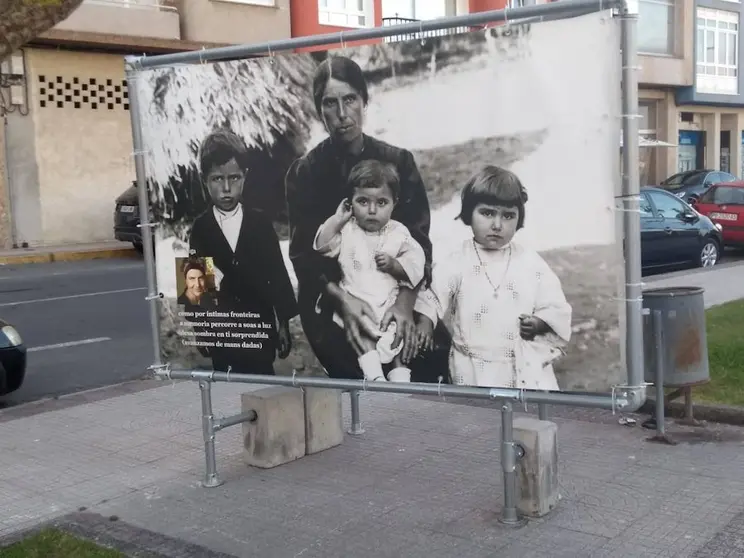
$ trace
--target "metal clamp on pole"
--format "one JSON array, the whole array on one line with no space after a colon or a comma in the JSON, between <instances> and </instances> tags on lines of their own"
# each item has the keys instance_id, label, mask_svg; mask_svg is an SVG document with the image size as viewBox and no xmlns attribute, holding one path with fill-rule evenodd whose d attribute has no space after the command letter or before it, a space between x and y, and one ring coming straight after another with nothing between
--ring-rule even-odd
<instances>
[{"instance_id":1,"label":"metal clamp on pole","mask_svg":"<svg viewBox=\"0 0 744 558\"><path fill-rule=\"evenodd\" d=\"M526 519L519 516L516 505L517 495L517 485L516 468L518 459L524 456L524 449L513 440L513 405L511 401L504 401L502 408L501 443L501 461L504 485L504 498L501 516L499 520L502 524L514 527L519 527L526 524Z\"/></svg>"},{"instance_id":2,"label":"metal clamp on pole","mask_svg":"<svg viewBox=\"0 0 744 558\"><path fill-rule=\"evenodd\" d=\"M218 475L216 468L215 435L214 419L212 410L211 383L209 380L199 380L199 386L201 391L203 435L205 448L205 454L206 466L205 477L202 486L209 488L217 487L223 484Z\"/></svg>"},{"instance_id":3,"label":"metal clamp on pole","mask_svg":"<svg viewBox=\"0 0 744 558\"><path fill-rule=\"evenodd\" d=\"M148 371L153 372L153 377L158 379L165 380L170 380L170 373L171 367L170 363L157 363L159 364L154 364L148 367Z\"/></svg>"}]
</instances>

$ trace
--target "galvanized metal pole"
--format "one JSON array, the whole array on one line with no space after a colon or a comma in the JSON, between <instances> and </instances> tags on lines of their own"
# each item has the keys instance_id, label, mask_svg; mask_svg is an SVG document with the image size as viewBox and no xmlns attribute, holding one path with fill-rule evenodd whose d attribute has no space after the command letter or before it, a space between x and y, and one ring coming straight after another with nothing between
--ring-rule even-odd
<instances>
[{"instance_id":1,"label":"galvanized metal pole","mask_svg":"<svg viewBox=\"0 0 744 558\"><path fill-rule=\"evenodd\" d=\"M662 329L662 312L658 310L653 312L653 327L654 339L656 347L656 369L655 373L656 393L656 402L655 406L656 414L656 433L658 437L665 437L664 394L664 385L665 351L663 330Z\"/></svg>"},{"instance_id":2,"label":"galvanized metal pole","mask_svg":"<svg viewBox=\"0 0 744 558\"><path fill-rule=\"evenodd\" d=\"M513 406L511 401L504 401L502 407L501 440L501 462L503 474L504 490L503 507L500 522L510 526L521 526L525 522L519 518L516 505L517 497L517 485L516 470L518 455L517 448L513 438Z\"/></svg>"},{"instance_id":3,"label":"galvanized metal pole","mask_svg":"<svg viewBox=\"0 0 744 558\"><path fill-rule=\"evenodd\" d=\"M185 370L155 369L154 375L170 379L183 379L195 381L225 382L296 387L327 388L347 391L351 390L445 397L463 397L496 401L506 400L524 403L545 403L556 405L622 410L628 407L629 401L624 394L603 394L530 391L511 388L493 388L419 383L371 382L331 378L307 377L272 376L234 373L200 370Z\"/></svg>"},{"instance_id":4,"label":"galvanized metal pole","mask_svg":"<svg viewBox=\"0 0 744 558\"><path fill-rule=\"evenodd\" d=\"M153 249L153 240L152 225L149 218L149 202L148 198L146 169L144 157L145 150L141 127L138 86L137 88L137 72L131 62L127 60L126 67L130 117L132 129L133 150L138 196L140 227L142 237L148 295L146 297L148 301L154 357L153 365L158 368L161 364L159 303L160 295L157 288L155 261L155 255Z\"/></svg>"},{"instance_id":5,"label":"galvanized metal pole","mask_svg":"<svg viewBox=\"0 0 744 558\"><path fill-rule=\"evenodd\" d=\"M561 16L570 17L582 12L588 13L605 9L617 8L624 4L624 0L572 0L568 2L556 2L516 8L480 12L415 22L399 25L368 28L318 35L306 36L251 45L237 45L154 56L131 57L131 62L138 69L172 66L178 64L192 64L244 58L257 55L262 55L303 48L348 43L364 40L379 39L392 36L416 34L431 31L461 27L473 27L503 21L518 22L523 19L544 17L553 19Z\"/></svg>"},{"instance_id":6,"label":"galvanized metal pole","mask_svg":"<svg viewBox=\"0 0 744 558\"><path fill-rule=\"evenodd\" d=\"M644 378L642 295L640 211L639 166L639 129L638 122L639 112L638 99L637 14L629 12L627 2L621 11L622 86L622 129L623 137L622 160L623 167L622 180L623 221L624 239L626 333L626 359L629 387L642 386Z\"/></svg>"},{"instance_id":7,"label":"galvanized metal pole","mask_svg":"<svg viewBox=\"0 0 744 558\"><path fill-rule=\"evenodd\" d=\"M257 413L253 410L220 419L214 419L212 423L213 425L213 429L215 433L229 427L248 422L253 422L257 420Z\"/></svg>"},{"instance_id":8,"label":"galvanized metal pole","mask_svg":"<svg viewBox=\"0 0 744 558\"><path fill-rule=\"evenodd\" d=\"M215 434L214 427L214 419L212 407L211 388L211 382L208 380L200 380L199 385L201 393L203 435L205 450L205 456L206 466L205 477L202 486L212 488L220 486L223 482L219 479L216 467Z\"/></svg>"},{"instance_id":9,"label":"galvanized metal pole","mask_svg":"<svg viewBox=\"0 0 744 558\"><path fill-rule=\"evenodd\" d=\"M663 330L663 313L659 310L654 310L652 316L652 323L655 348L655 389L656 393L655 410L656 434L648 440L672 445L676 444L667 435L665 429L665 417L664 406L665 402L664 389L664 381L666 364L665 345L665 340Z\"/></svg>"},{"instance_id":10,"label":"galvanized metal pole","mask_svg":"<svg viewBox=\"0 0 744 558\"><path fill-rule=\"evenodd\" d=\"M360 414L360 392L357 390L352 390L348 393L350 394L351 414L351 426L348 433L352 435L360 435L364 433L364 430L361 423Z\"/></svg>"},{"instance_id":11,"label":"galvanized metal pole","mask_svg":"<svg viewBox=\"0 0 744 558\"><path fill-rule=\"evenodd\" d=\"M548 405L544 403L540 403L539 405L538 403L538 416L539 420L548 420L549 418L549 414Z\"/></svg>"}]
</instances>

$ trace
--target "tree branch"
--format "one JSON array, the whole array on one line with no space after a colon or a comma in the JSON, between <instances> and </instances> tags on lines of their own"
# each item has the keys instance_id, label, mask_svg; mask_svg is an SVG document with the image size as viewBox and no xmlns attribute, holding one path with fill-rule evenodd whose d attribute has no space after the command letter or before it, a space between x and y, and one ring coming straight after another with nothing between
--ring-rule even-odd
<instances>
[{"instance_id":1,"label":"tree branch","mask_svg":"<svg viewBox=\"0 0 744 558\"><path fill-rule=\"evenodd\" d=\"M78 8L83 0L1 0L0 5L0 54L0 59L4 58L14 51L66 19Z\"/></svg>"}]
</instances>

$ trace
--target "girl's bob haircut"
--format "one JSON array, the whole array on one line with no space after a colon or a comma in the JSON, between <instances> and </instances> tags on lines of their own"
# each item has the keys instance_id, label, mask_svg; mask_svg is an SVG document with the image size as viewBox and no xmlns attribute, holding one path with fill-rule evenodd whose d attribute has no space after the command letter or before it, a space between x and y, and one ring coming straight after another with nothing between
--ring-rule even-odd
<instances>
[{"instance_id":1,"label":"girl's bob haircut","mask_svg":"<svg viewBox=\"0 0 744 558\"><path fill-rule=\"evenodd\" d=\"M518 177L513 173L505 169L491 165L487 165L469 179L462 190L461 197L461 211L457 218L467 225L471 225L473 212L478 204L496 205L506 207L517 208L518 212L517 231L524 226L525 214L525 205L528 199L527 192Z\"/></svg>"}]
</instances>

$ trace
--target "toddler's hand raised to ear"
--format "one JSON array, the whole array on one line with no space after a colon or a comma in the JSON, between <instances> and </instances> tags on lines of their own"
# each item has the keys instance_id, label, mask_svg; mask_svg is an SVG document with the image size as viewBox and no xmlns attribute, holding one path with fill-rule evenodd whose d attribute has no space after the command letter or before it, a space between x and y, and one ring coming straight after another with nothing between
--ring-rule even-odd
<instances>
[{"instance_id":1,"label":"toddler's hand raised to ear","mask_svg":"<svg viewBox=\"0 0 744 558\"><path fill-rule=\"evenodd\" d=\"M335 217L342 223L344 223L350 219L352 215L352 208L351 204L347 198L344 198L341 202L337 208L335 213Z\"/></svg>"}]
</instances>

